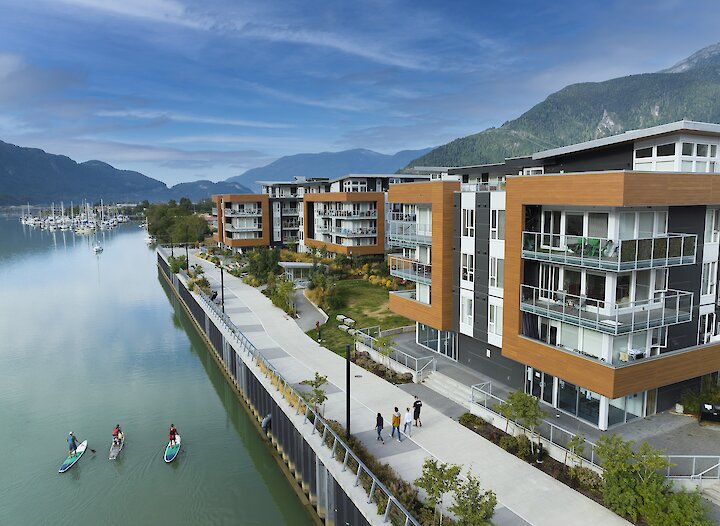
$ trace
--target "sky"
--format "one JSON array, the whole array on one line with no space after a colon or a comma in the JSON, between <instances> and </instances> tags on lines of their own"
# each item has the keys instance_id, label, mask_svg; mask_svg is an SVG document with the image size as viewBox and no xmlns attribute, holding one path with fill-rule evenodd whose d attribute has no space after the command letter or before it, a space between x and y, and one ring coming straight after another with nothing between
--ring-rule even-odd
<instances>
[{"instance_id":1,"label":"sky","mask_svg":"<svg viewBox=\"0 0 720 526\"><path fill-rule=\"evenodd\" d=\"M385 153L436 146L515 118L553 92L571 83L593 81L663 69L720 39L717 0L559 1L353 1L133 0L0 0L0 140L69 156L78 161L97 159L174 184L198 179L223 180L288 154L365 148Z\"/></svg>"}]
</instances>

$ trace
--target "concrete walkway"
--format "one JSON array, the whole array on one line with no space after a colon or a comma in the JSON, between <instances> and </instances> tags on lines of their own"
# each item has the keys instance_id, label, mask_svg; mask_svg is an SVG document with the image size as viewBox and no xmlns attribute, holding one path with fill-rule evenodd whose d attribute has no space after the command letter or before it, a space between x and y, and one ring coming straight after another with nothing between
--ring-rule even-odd
<instances>
[{"instance_id":1,"label":"concrete walkway","mask_svg":"<svg viewBox=\"0 0 720 526\"><path fill-rule=\"evenodd\" d=\"M316 322L319 321L321 325L323 324L325 319L318 308L311 303L304 294L304 289L297 289L295 292L294 297L297 314L296 322L303 332L306 332L316 327Z\"/></svg>"},{"instance_id":2,"label":"concrete walkway","mask_svg":"<svg viewBox=\"0 0 720 526\"><path fill-rule=\"evenodd\" d=\"M412 404L413 399L407 392L352 364L351 373L351 431L378 459L389 464L404 480L413 481L420 475L423 462L427 457L437 457L440 461L461 465L480 479L483 487L494 490L499 501L493 522L498 526L575 524L581 522L586 526L630 524L608 510L465 428L427 401L422 410L423 427L413 429L412 437L399 442L388 439L390 415L395 404L403 410ZM298 384L318 372L328 377L325 417L345 423L345 362L343 358L319 345L305 334L295 321L273 305L258 290L227 274L225 278L225 311L237 326L260 351L290 382ZM212 264L191 255L192 263L201 263L214 288L220 285L219 272ZM374 426L376 412L382 412L386 423L384 444L377 441Z\"/></svg>"}]
</instances>

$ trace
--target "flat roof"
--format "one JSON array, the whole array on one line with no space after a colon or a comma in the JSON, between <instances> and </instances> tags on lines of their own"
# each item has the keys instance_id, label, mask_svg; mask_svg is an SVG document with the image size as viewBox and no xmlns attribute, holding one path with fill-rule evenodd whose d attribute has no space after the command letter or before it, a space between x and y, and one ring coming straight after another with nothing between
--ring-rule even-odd
<instances>
[{"instance_id":1,"label":"flat roof","mask_svg":"<svg viewBox=\"0 0 720 526\"><path fill-rule=\"evenodd\" d=\"M532 155L532 159L536 160L587 150L628 142L641 140L651 138L657 136L686 131L696 133L703 133L716 135L720 135L720 125L709 123L684 120L652 127L628 131L620 134L566 146L538 152Z\"/></svg>"},{"instance_id":2,"label":"flat roof","mask_svg":"<svg viewBox=\"0 0 720 526\"><path fill-rule=\"evenodd\" d=\"M284 262L280 261L282 262L278 262L278 265L284 268L311 268L314 266L326 267L326 264L317 264L310 262Z\"/></svg>"}]
</instances>

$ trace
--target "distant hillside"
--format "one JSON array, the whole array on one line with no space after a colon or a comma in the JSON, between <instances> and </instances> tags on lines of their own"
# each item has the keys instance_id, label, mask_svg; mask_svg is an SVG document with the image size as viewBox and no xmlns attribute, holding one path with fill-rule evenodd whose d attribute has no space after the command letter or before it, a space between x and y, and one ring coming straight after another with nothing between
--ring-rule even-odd
<instances>
[{"instance_id":1,"label":"distant hillside","mask_svg":"<svg viewBox=\"0 0 720 526\"><path fill-rule=\"evenodd\" d=\"M287 181L296 176L336 178L351 173L393 173L405 166L413 159L430 151L430 147L422 150L405 150L392 155L387 155L364 149L356 149L337 152L329 152L305 154L299 154L282 157L263 167L251 169L238 176L227 179L228 182L238 182L253 189L260 190L255 181Z\"/></svg>"},{"instance_id":2,"label":"distant hillside","mask_svg":"<svg viewBox=\"0 0 720 526\"><path fill-rule=\"evenodd\" d=\"M84 198L93 201L101 200L120 202L134 202L146 199L157 202L184 197L197 201L214 193L245 193L250 191L242 185L223 182L198 181L176 185L169 189L164 183L137 172L117 169L106 163L95 160L79 163L65 156L46 153L39 149L21 147L0 141L0 205L60 202L79 201Z\"/></svg>"},{"instance_id":3,"label":"distant hillside","mask_svg":"<svg viewBox=\"0 0 720 526\"><path fill-rule=\"evenodd\" d=\"M720 123L720 43L702 49L663 72L627 76L602 82L573 84L551 95L515 120L507 122L499 128L491 128L476 134L457 139L413 160L408 166L458 166L500 162L506 158L530 154L538 151L621 133L628 130L648 127L684 119L707 122Z\"/></svg>"}]
</instances>

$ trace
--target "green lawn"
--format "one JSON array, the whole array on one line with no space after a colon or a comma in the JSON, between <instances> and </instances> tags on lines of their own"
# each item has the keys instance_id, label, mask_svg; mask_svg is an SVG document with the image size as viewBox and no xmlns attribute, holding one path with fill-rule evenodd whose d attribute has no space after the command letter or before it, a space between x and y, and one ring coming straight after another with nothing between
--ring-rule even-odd
<instances>
[{"instance_id":1,"label":"green lawn","mask_svg":"<svg viewBox=\"0 0 720 526\"><path fill-rule=\"evenodd\" d=\"M327 323L321 326L322 345L337 353L344 353L346 344L353 344L354 338L337 328L340 323L336 319L336 314L342 314L355 320L355 328L363 328L380 325L381 330L415 324L414 322L389 310L388 305L389 295L387 289L373 285L364 280L346 280L338 282L339 294L345 299L345 307L332 311L327 311L329 318ZM318 335L314 329L307 332L309 336L316 340Z\"/></svg>"}]
</instances>

